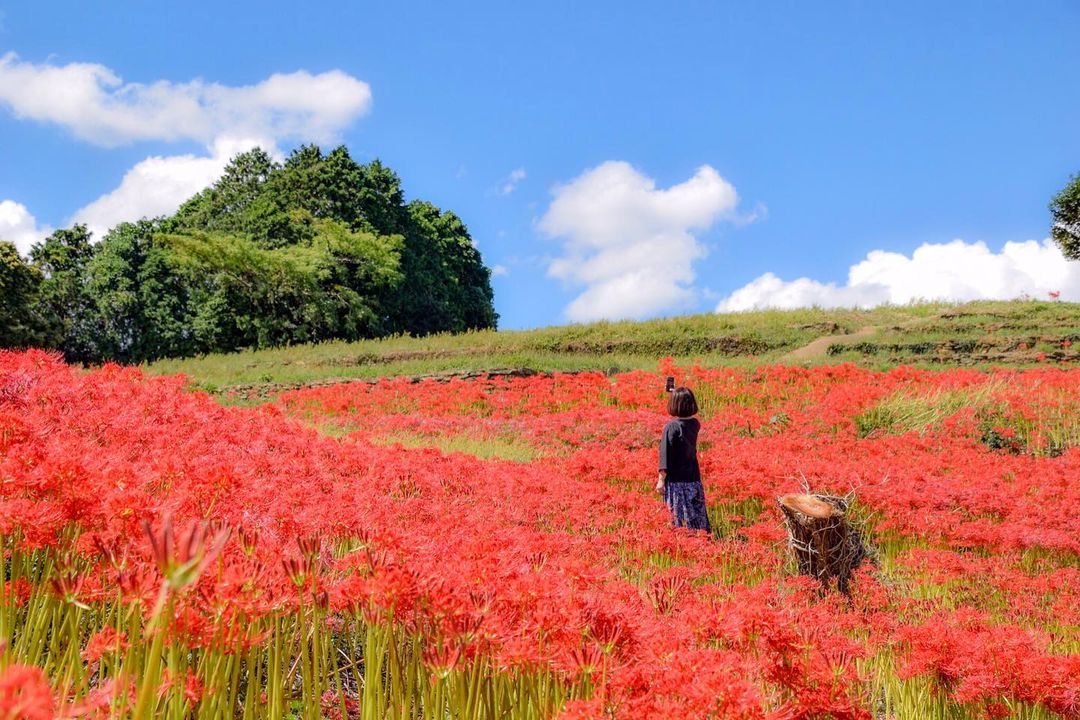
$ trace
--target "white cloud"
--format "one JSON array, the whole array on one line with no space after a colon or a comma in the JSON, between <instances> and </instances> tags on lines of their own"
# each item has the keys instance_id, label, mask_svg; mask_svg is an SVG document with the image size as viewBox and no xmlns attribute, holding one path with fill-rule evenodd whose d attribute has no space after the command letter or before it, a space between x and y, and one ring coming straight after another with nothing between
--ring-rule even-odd
<instances>
[{"instance_id":1,"label":"white cloud","mask_svg":"<svg viewBox=\"0 0 1080 720\"><path fill-rule=\"evenodd\" d=\"M498 191L500 195L505 196L512 194L519 183L526 178L526 172L524 168L516 168L507 177L503 184Z\"/></svg>"},{"instance_id":2,"label":"white cloud","mask_svg":"<svg viewBox=\"0 0 1080 720\"><path fill-rule=\"evenodd\" d=\"M0 57L0 105L8 105L16 117L61 125L81 139L106 147L139 141L194 141L207 144L208 153L148 157L129 169L118 186L75 212L69 221L86 223L98 239L116 223L172 213L182 202L218 178L231 157L258 144L276 155L278 143L286 139L320 142L334 141L343 129L372 107L370 86L339 70L315 74L304 71L273 75L253 85L227 86L197 79L182 84L161 80L146 84L124 82L112 69L94 63L42 64L21 61L13 52Z\"/></svg>"},{"instance_id":3,"label":"white cloud","mask_svg":"<svg viewBox=\"0 0 1080 720\"><path fill-rule=\"evenodd\" d=\"M640 318L684 307L694 302L694 261L705 256L706 249L693 232L707 229L721 218L733 219L738 199L735 188L708 165L702 166L689 180L665 189L656 189L656 182L625 162L609 161L554 189L554 199L539 223L539 229L547 235L563 239L562 255L548 262L548 275L585 287L584 291L565 308L566 317L577 322L605 319Z\"/></svg>"},{"instance_id":4,"label":"white cloud","mask_svg":"<svg viewBox=\"0 0 1080 720\"><path fill-rule=\"evenodd\" d=\"M495 264L491 269L491 275L494 277L504 276L508 274L509 270L504 266L500 264Z\"/></svg>"},{"instance_id":5,"label":"white cloud","mask_svg":"<svg viewBox=\"0 0 1080 720\"><path fill-rule=\"evenodd\" d=\"M34 217L24 205L11 200L2 200L0 204L0 239L12 242L23 256L27 256L32 245L43 239L52 232L52 228L44 226L38 226Z\"/></svg>"},{"instance_id":6,"label":"white cloud","mask_svg":"<svg viewBox=\"0 0 1080 720\"><path fill-rule=\"evenodd\" d=\"M235 140L223 138L214 143L209 156L184 155L163 157L153 156L140 161L125 174L119 186L76 212L71 219L71 223L85 223L93 233L95 239L101 239L106 232L119 223L170 214L176 211L183 202L219 178L230 158L261 143L265 149L269 143L252 140Z\"/></svg>"},{"instance_id":7,"label":"white cloud","mask_svg":"<svg viewBox=\"0 0 1080 720\"><path fill-rule=\"evenodd\" d=\"M880 250L871 251L865 259L850 268L847 284L823 283L805 277L786 282L772 273L765 273L718 303L717 312L743 311L757 308L834 307L868 307L887 303L904 304L919 300L968 301L982 299L1014 299L1025 295L1046 299L1049 292L1060 292L1063 300L1080 301L1080 263L1067 261L1052 240L1006 243L1000 252L992 252L984 242L968 243L958 239L947 243L926 243L917 248L911 256Z\"/></svg>"},{"instance_id":8,"label":"white cloud","mask_svg":"<svg viewBox=\"0 0 1080 720\"><path fill-rule=\"evenodd\" d=\"M176 141L192 140L209 144L221 135L301 139L305 141L330 142L344 128L371 108L372 100L370 86L337 69L315 75L304 71L274 75L254 85L228 86L196 79L182 84L160 79L149 84L124 82L112 69L95 63L42 64L20 61L15 52L0 56L0 102L8 105L17 117L61 125L82 139L105 147L146 140Z\"/></svg>"}]
</instances>

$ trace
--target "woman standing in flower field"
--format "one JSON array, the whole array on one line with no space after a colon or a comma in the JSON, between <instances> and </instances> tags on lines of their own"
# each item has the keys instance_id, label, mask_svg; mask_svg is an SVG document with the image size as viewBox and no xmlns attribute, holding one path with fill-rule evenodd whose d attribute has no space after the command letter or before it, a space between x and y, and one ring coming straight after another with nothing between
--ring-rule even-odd
<instances>
[{"instance_id":1,"label":"woman standing in flower field","mask_svg":"<svg viewBox=\"0 0 1080 720\"><path fill-rule=\"evenodd\" d=\"M664 495L665 502L671 511L673 526L710 531L710 527L697 455L697 440L701 422L695 416L698 412L697 401L692 391L685 387L677 387L670 391L667 408L668 412L673 418L664 427L659 446L659 470L656 491Z\"/></svg>"}]
</instances>

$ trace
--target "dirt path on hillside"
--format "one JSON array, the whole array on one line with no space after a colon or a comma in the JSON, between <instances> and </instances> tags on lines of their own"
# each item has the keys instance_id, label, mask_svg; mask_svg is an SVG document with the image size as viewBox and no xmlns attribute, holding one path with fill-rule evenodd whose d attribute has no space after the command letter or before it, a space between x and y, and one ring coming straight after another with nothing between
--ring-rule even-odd
<instances>
[{"instance_id":1,"label":"dirt path on hillside","mask_svg":"<svg viewBox=\"0 0 1080 720\"><path fill-rule=\"evenodd\" d=\"M851 333L819 337L807 344L790 352L779 359L781 363L799 362L816 359L825 356L830 345L839 342L857 340L872 336L879 328L875 326L868 326Z\"/></svg>"}]
</instances>

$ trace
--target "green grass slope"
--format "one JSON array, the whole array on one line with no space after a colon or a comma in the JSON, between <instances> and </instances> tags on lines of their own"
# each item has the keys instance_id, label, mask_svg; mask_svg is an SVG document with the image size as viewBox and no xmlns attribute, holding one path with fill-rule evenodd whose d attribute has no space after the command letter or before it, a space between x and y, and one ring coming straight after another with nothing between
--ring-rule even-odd
<instances>
[{"instance_id":1,"label":"green grass slope","mask_svg":"<svg viewBox=\"0 0 1080 720\"><path fill-rule=\"evenodd\" d=\"M799 310L695 315L643 322L607 322L552 327L523 331L489 331L421 337L397 337L351 343L330 343L160 361L147 366L149 373L188 374L195 386L217 393L259 397L284 387L401 375L415 376L525 368L541 371L654 369L658 358L672 356L682 363L746 366L779 362L802 365L849 362L881 369L902 364L933 367L1031 366L1040 363L1073 363L1080 359L1080 303L1013 301L892 306L866 310Z\"/></svg>"}]
</instances>

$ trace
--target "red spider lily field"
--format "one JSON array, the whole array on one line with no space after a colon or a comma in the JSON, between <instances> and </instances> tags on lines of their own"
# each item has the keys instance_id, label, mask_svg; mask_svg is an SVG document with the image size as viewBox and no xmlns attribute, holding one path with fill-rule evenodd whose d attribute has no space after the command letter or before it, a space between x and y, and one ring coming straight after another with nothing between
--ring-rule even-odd
<instances>
[{"instance_id":1,"label":"red spider lily field","mask_svg":"<svg viewBox=\"0 0 1080 720\"><path fill-rule=\"evenodd\" d=\"M655 371L439 381L382 380L297 390L259 407L224 407L177 377L155 377L113 365L87 372L35 351L0 355L0 718L507 718L834 718L1077 718L1080 708L1080 371L1054 369L978 371L766 366L754 369L680 367L661 361ZM844 594L796 574L776 497L805 490L849 497L851 517L874 550ZM694 388L702 405L701 463L713 529L711 535L670 528L670 515L654 492L657 438L665 421L665 375Z\"/></svg>"}]
</instances>

